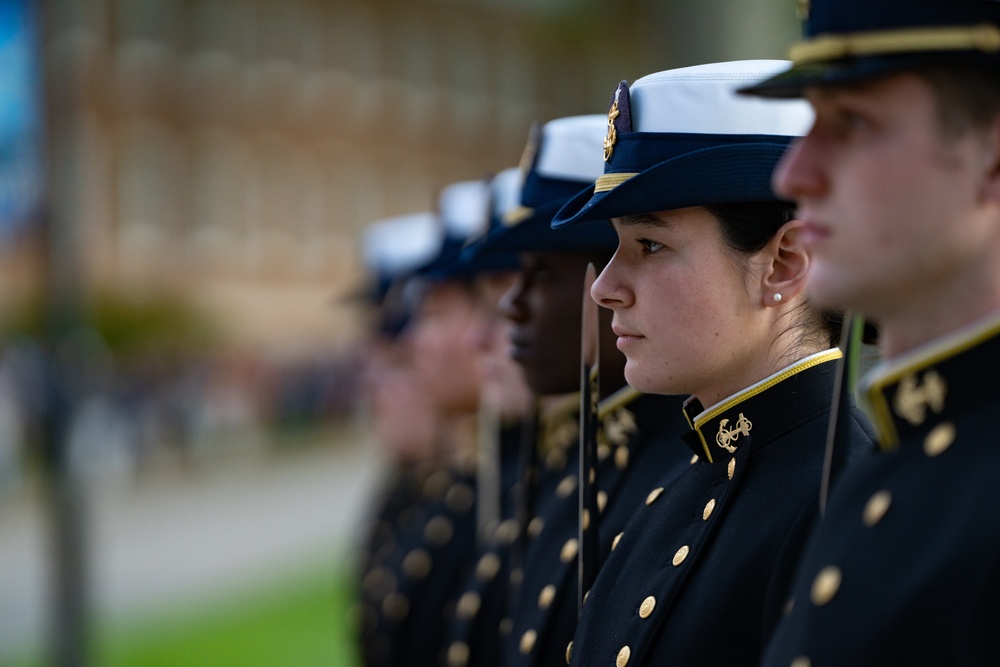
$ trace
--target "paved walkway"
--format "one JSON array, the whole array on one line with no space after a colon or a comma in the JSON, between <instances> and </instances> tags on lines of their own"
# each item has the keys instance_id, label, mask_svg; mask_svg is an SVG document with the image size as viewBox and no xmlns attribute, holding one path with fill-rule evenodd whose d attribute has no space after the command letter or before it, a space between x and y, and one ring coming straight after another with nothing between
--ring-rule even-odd
<instances>
[{"instance_id":1,"label":"paved walkway","mask_svg":"<svg viewBox=\"0 0 1000 667\"><path fill-rule=\"evenodd\" d=\"M326 552L348 555L377 478L380 464L370 445L320 446L269 457L264 454L190 471L162 471L139 480L102 479L88 485L87 495L92 606L98 615L111 619L173 603L221 594L273 575ZM25 641L41 641L45 636L47 585L47 530L38 491L27 488L0 498L0 665L11 648Z\"/></svg>"}]
</instances>

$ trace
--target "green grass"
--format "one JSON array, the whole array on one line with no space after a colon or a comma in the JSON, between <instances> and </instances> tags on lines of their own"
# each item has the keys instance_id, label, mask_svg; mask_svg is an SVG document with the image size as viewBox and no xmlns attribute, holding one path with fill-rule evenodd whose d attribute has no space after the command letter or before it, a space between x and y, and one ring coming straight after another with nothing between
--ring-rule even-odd
<instances>
[{"instance_id":1,"label":"green grass","mask_svg":"<svg viewBox=\"0 0 1000 667\"><path fill-rule=\"evenodd\" d=\"M262 585L258 590L244 591L187 609L175 609L138 617L125 623L99 625L92 646L92 665L99 667L274 667L292 665L298 667L354 667L358 665L348 613L352 600L350 580L346 574L336 572L333 559L323 568L313 567L290 578ZM15 663L19 667L29 667L45 664L37 655Z\"/></svg>"}]
</instances>

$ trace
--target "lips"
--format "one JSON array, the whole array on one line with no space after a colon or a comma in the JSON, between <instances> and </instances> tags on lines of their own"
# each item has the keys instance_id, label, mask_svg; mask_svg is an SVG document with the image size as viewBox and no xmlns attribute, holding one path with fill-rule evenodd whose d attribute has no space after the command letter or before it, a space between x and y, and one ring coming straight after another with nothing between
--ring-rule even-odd
<instances>
[{"instance_id":1,"label":"lips","mask_svg":"<svg viewBox=\"0 0 1000 667\"><path fill-rule=\"evenodd\" d=\"M612 328L613 332L618 336L616 343L616 347L621 351L627 354L627 349L642 339L643 336L613 322Z\"/></svg>"},{"instance_id":2,"label":"lips","mask_svg":"<svg viewBox=\"0 0 1000 667\"><path fill-rule=\"evenodd\" d=\"M801 218L803 225L800 231L800 241L807 246L815 245L825 240L830 236L831 230L829 226L812 219Z\"/></svg>"},{"instance_id":3,"label":"lips","mask_svg":"<svg viewBox=\"0 0 1000 667\"><path fill-rule=\"evenodd\" d=\"M521 361L531 356L531 349L530 338L523 332L517 329L511 329L509 336L509 356L516 361Z\"/></svg>"},{"instance_id":4,"label":"lips","mask_svg":"<svg viewBox=\"0 0 1000 667\"><path fill-rule=\"evenodd\" d=\"M630 331L625 328L620 326L616 323L612 323L612 330L616 335L620 337L633 338L641 338L644 337L640 334Z\"/></svg>"}]
</instances>

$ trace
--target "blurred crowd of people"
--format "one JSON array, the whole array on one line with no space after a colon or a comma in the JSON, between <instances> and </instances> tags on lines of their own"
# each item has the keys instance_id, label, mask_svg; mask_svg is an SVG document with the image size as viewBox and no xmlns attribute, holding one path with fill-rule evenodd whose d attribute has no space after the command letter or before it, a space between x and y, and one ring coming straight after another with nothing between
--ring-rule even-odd
<instances>
[{"instance_id":1,"label":"blurred crowd of people","mask_svg":"<svg viewBox=\"0 0 1000 667\"><path fill-rule=\"evenodd\" d=\"M360 367L352 351L319 359L275 361L256 354L229 350L166 356L158 351L134 355L123 361L101 344L98 334L92 332L80 352L85 380L81 382L68 429L69 458L75 471L90 476L138 474L166 461L192 466L217 454L256 451L272 447L281 433L319 429L356 418ZM46 360L42 346L31 338L11 340L0 353L0 489L16 489L40 464L42 426L51 387L46 380Z\"/></svg>"}]
</instances>

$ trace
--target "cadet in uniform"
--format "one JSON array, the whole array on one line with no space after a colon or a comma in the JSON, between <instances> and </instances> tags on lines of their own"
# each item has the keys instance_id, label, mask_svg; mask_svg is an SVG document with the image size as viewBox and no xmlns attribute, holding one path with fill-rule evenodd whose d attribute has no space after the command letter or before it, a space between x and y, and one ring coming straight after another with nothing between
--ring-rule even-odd
<instances>
[{"instance_id":1,"label":"cadet in uniform","mask_svg":"<svg viewBox=\"0 0 1000 667\"><path fill-rule=\"evenodd\" d=\"M993 1L814 0L806 24L807 40L792 48L792 68L750 90L761 95L808 98L817 113L814 126L786 155L774 179L778 191L798 203L804 241L814 254L810 296L823 306L856 309L880 325L885 362L870 372L860 388L878 430L880 451L846 472L830 497L827 511L803 559L790 612L769 647L765 665L979 665L1000 663L995 634L1000 625L1000 514L994 511L1000 454L995 436L1000 410L1000 393L995 378L1000 360L1000 3Z\"/></svg>"},{"instance_id":2,"label":"cadet in uniform","mask_svg":"<svg viewBox=\"0 0 1000 667\"><path fill-rule=\"evenodd\" d=\"M405 284L410 273L434 257L440 241L438 221L430 212L381 220L369 226L363 234L362 253L369 275L368 284L356 295L371 310L370 337L366 350L363 386L375 442L387 457L387 474L373 503L375 508L368 520L367 535L361 551L358 595L359 649L365 665L388 664L390 644L380 620L384 613L392 613L392 595L396 590L398 575L393 566L399 560L399 533L409 525L416 508L426 501L423 488L427 477L433 472L432 462L438 428L437 416L413 373L411 349L405 331L413 309L405 297Z\"/></svg>"},{"instance_id":3,"label":"cadet in uniform","mask_svg":"<svg viewBox=\"0 0 1000 667\"><path fill-rule=\"evenodd\" d=\"M499 664L499 624L504 615L511 540L505 538L510 531L499 529L503 522L514 522L521 442L526 437L524 419L532 404L532 397L520 368L507 354L507 323L500 315L496 305L516 277L519 258L513 253L479 254L475 249L484 236L463 247L461 255L447 270L450 274L469 276L476 297L477 311L465 334L465 344L478 351L477 364L482 383L477 450L477 509L478 541L475 559L467 570L462 584L447 609L449 623L443 664L485 667ZM490 229L500 228L503 215L519 202L522 176L518 168L500 172L490 183L492 206Z\"/></svg>"},{"instance_id":4,"label":"cadet in uniform","mask_svg":"<svg viewBox=\"0 0 1000 667\"><path fill-rule=\"evenodd\" d=\"M597 532L602 557L635 508L655 487L654 482L671 470L680 470L688 457L679 449L665 446L684 429L678 398L643 395L624 384L624 357L615 348L608 315L601 319L600 379L603 399L597 407L601 428L596 469L581 475L579 460L579 397L575 392L581 380L581 324L584 278L588 262L603 266L613 252L615 237L610 225L582 227L559 233L550 228L552 216L569 197L602 171L601 146L605 131L604 116L580 116L549 121L535 134L526 151L526 174L520 208L508 217L508 226L485 240L484 251L515 250L522 254L522 269L518 280L503 300L503 310L512 323L510 351L524 370L530 388L553 403L543 412L532 464L526 476L524 525L513 527L521 534L511 575L512 591L504 625L503 665L549 665L562 663L578 617L578 575L579 525ZM582 483L597 486L597 515L580 514L578 487Z\"/></svg>"},{"instance_id":5,"label":"cadet in uniform","mask_svg":"<svg viewBox=\"0 0 1000 667\"><path fill-rule=\"evenodd\" d=\"M617 344L627 357L625 375L631 385L643 391L690 395L683 405L690 427L668 446L692 458L680 478L665 480L638 504L636 514L612 544L612 550L588 595L568 657L572 665L750 665L759 661L764 637L779 615L798 554L816 514L826 435L839 350L830 348L839 333L804 299L809 258L800 241L803 226L769 188L770 173L789 141L808 127L811 115L803 103L767 104L736 96L735 89L771 75L786 65L783 61L746 61L705 65L657 73L616 88L607 119L604 174L557 213L556 227L611 217L619 239L617 252L591 289L595 301L613 311ZM852 423L851 446L871 446L860 413Z\"/></svg>"},{"instance_id":6,"label":"cadet in uniform","mask_svg":"<svg viewBox=\"0 0 1000 667\"><path fill-rule=\"evenodd\" d=\"M474 313L474 298L466 279L449 276L441 270L451 263L469 236L482 232L487 220L488 191L485 182L470 181L450 185L441 192L439 215L442 228L435 257L411 274L403 289L413 306L413 315L404 334L410 351L413 377L436 416L438 427L430 459L421 466L429 471L421 477L421 497L399 513L393 542L383 551L376 571L381 599L371 636L371 665L437 666L441 661L446 625L445 605L454 595L462 573L474 557L476 528L474 451L479 391L474 349L458 344Z\"/></svg>"}]
</instances>

